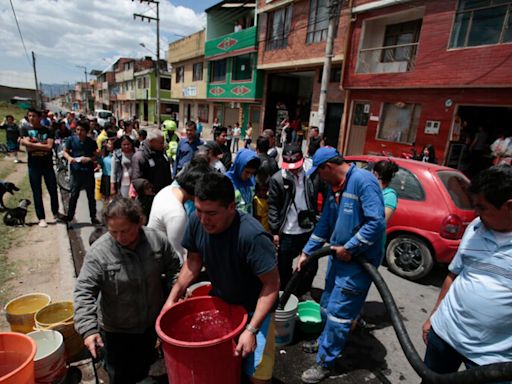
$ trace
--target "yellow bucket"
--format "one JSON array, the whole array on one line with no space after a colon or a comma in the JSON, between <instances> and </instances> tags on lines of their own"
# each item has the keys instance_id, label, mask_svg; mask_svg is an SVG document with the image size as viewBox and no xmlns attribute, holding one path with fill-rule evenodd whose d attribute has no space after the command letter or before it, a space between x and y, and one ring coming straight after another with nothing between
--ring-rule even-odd
<instances>
[{"instance_id":1,"label":"yellow bucket","mask_svg":"<svg viewBox=\"0 0 512 384\"><path fill-rule=\"evenodd\" d=\"M63 301L50 304L39 310L35 315L35 322L37 330L54 330L59 332L63 335L65 348L66 360L69 361L75 356L83 350L84 344L82 339L79 334L75 331L73 318L74 314L73 303L70 301Z\"/></svg>"},{"instance_id":2,"label":"yellow bucket","mask_svg":"<svg viewBox=\"0 0 512 384\"><path fill-rule=\"evenodd\" d=\"M20 296L8 302L4 308L6 314L6 318L10 325L10 327L13 332L28 333L33 331L35 325L34 316L36 312L50 303L51 299L49 295L42 293L33 293Z\"/></svg>"}]
</instances>

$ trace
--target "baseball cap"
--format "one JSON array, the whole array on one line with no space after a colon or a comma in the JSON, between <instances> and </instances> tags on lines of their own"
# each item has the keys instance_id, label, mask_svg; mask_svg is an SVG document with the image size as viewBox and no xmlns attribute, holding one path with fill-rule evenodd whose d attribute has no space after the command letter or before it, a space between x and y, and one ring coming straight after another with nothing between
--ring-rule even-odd
<instances>
[{"instance_id":1,"label":"baseball cap","mask_svg":"<svg viewBox=\"0 0 512 384\"><path fill-rule=\"evenodd\" d=\"M342 156L334 147L329 146L325 146L318 149L315 153L313 157L313 163L312 167L308 170L307 175L309 176L316 172L317 168L325 163L331 159L335 157Z\"/></svg>"},{"instance_id":2,"label":"baseball cap","mask_svg":"<svg viewBox=\"0 0 512 384\"><path fill-rule=\"evenodd\" d=\"M209 150L213 152L211 153L215 156L219 155L223 153L221 148L216 142L212 141L209 141L204 144L198 147L199 150Z\"/></svg>"},{"instance_id":3,"label":"baseball cap","mask_svg":"<svg viewBox=\"0 0 512 384\"><path fill-rule=\"evenodd\" d=\"M285 144L282 154L282 169L297 169L302 166L304 161L303 154L299 145L295 143Z\"/></svg>"}]
</instances>

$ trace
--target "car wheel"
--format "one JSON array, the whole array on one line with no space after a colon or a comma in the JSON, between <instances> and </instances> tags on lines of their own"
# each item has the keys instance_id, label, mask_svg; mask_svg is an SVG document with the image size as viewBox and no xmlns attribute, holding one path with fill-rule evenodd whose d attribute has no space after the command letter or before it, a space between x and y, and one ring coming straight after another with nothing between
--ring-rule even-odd
<instances>
[{"instance_id":1,"label":"car wheel","mask_svg":"<svg viewBox=\"0 0 512 384\"><path fill-rule=\"evenodd\" d=\"M417 280L425 276L431 271L434 262L431 251L425 242L421 239L413 235L400 235L390 241L386 250L386 261L391 271L400 276L412 280Z\"/></svg>"}]
</instances>

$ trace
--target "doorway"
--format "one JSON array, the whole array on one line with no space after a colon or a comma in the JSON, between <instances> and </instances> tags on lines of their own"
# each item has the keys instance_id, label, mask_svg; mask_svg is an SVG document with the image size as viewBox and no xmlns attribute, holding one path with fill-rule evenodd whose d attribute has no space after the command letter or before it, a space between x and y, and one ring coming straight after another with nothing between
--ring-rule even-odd
<instances>
[{"instance_id":1,"label":"doorway","mask_svg":"<svg viewBox=\"0 0 512 384\"><path fill-rule=\"evenodd\" d=\"M352 120L350 127L348 143L346 150L346 155L359 155L363 154L367 131L370 109L370 103L357 101L353 103L352 114Z\"/></svg>"},{"instance_id":2,"label":"doorway","mask_svg":"<svg viewBox=\"0 0 512 384\"><path fill-rule=\"evenodd\" d=\"M326 117L325 120L324 139L325 145L328 145L337 148L342 117L343 111L343 103L327 103Z\"/></svg>"}]
</instances>

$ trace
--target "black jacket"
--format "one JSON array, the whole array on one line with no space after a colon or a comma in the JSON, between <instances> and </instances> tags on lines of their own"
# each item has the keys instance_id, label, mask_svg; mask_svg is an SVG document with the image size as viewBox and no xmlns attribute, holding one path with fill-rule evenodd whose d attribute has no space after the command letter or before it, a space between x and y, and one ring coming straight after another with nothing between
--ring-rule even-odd
<instances>
[{"instance_id":1,"label":"black jacket","mask_svg":"<svg viewBox=\"0 0 512 384\"><path fill-rule=\"evenodd\" d=\"M270 179L275 173L279 171L279 167L275 159L271 157L265 153L259 153L258 156L261 162L256 174L256 180L257 182L268 186Z\"/></svg>"},{"instance_id":2,"label":"black jacket","mask_svg":"<svg viewBox=\"0 0 512 384\"><path fill-rule=\"evenodd\" d=\"M156 152L149 149L149 146L144 145L133 155L131 175L132 180L139 178L142 178L147 180L153 184L155 193L157 193L163 188L171 184L172 178L170 164L169 160L163 151L161 152Z\"/></svg>"},{"instance_id":3,"label":"black jacket","mask_svg":"<svg viewBox=\"0 0 512 384\"><path fill-rule=\"evenodd\" d=\"M271 232L273 235L280 234L288 213L289 208L292 204L292 200L295 196L295 184L289 171L281 170L273 175L270 180L269 188L268 209L268 219ZM317 191L312 180L305 175L305 184L306 202L308 209L316 215L317 213Z\"/></svg>"}]
</instances>

